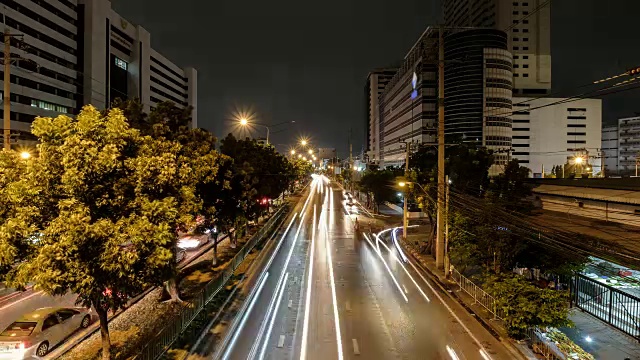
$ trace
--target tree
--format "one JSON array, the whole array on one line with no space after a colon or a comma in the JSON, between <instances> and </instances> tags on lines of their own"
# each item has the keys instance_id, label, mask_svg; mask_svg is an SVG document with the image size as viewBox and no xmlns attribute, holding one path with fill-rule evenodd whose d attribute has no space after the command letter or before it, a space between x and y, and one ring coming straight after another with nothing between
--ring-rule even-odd
<instances>
[{"instance_id":1,"label":"tree","mask_svg":"<svg viewBox=\"0 0 640 360\"><path fill-rule=\"evenodd\" d=\"M376 206L376 210L377 212L381 203L394 200L395 190L395 181L396 175L392 170L387 169L383 170L366 170L360 180L360 185L363 191L372 194L374 202Z\"/></svg>"},{"instance_id":2,"label":"tree","mask_svg":"<svg viewBox=\"0 0 640 360\"><path fill-rule=\"evenodd\" d=\"M499 204L504 208L508 210L522 212L529 212L532 208L532 203L527 198L532 194L531 185L526 182L528 178L530 170L526 167L520 166L517 159L512 159L505 167L504 172L495 177L490 187L490 194L489 199L493 202Z\"/></svg>"},{"instance_id":3,"label":"tree","mask_svg":"<svg viewBox=\"0 0 640 360\"><path fill-rule=\"evenodd\" d=\"M16 243L28 236L38 236L27 255L11 274L11 283L23 285L30 281L49 295L64 295L70 291L78 295L78 302L86 306L93 306L99 317L103 346L102 359L110 359L110 341L107 319L108 312L124 307L128 298L172 278L175 272L175 224L184 221L176 194L190 194L194 191L188 179L192 171L179 163L177 156L181 148L178 143L144 136L129 126L121 110L113 109L104 117L93 106L85 106L75 120L65 116L54 118L36 118L31 131L39 138L38 154L28 163L21 178L6 185L6 191L17 195L12 199L15 212L0 228L0 249L2 254L17 254ZM1 258L3 266L13 261L12 255Z\"/></svg>"},{"instance_id":4,"label":"tree","mask_svg":"<svg viewBox=\"0 0 640 360\"><path fill-rule=\"evenodd\" d=\"M557 327L572 326L572 322L568 318L568 308L567 303L569 296L568 291L558 291L550 289L540 289L521 276L512 273L486 277L484 284L484 288L495 300L497 310L503 314L506 328L509 335L517 339L524 338L528 329L535 326L542 327Z\"/></svg>"}]
</instances>

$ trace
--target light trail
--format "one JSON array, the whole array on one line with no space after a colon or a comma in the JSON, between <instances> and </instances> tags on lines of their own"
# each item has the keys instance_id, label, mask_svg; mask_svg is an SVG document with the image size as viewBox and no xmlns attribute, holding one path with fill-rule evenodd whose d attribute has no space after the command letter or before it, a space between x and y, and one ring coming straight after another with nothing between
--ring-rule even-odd
<instances>
[{"instance_id":1,"label":"light trail","mask_svg":"<svg viewBox=\"0 0 640 360\"><path fill-rule=\"evenodd\" d=\"M293 216L291 221L287 227L280 240L275 250L264 268L268 270L278 252L279 248L280 248L284 240L296 218L297 214L298 213L294 213L294 216Z\"/></svg>"},{"instance_id":2,"label":"light trail","mask_svg":"<svg viewBox=\"0 0 640 360\"><path fill-rule=\"evenodd\" d=\"M379 243L383 245L387 250L394 260L395 259L399 263L406 274L411 280L416 287L427 302L430 302L430 300L419 285L415 280L410 274L404 265L384 242L380 241Z\"/></svg>"},{"instance_id":3,"label":"light trail","mask_svg":"<svg viewBox=\"0 0 640 360\"><path fill-rule=\"evenodd\" d=\"M384 259L381 254L380 251L377 251L376 248L369 238L365 233L364 236L367 241L371 246L374 251L378 256L382 262L397 288L407 303L408 303L408 299L406 295L404 293L400 285L395 277Z\"/></svg>"},{"instance_id":4,"label":"light trail","mask_svg":"<svg viewBox=\"0 0 640 360\"><path fill-rule=\"evenodd\" d=\"M331 252L331 248L329 240L328 231L327 227L325 222L324 230L325 228L325 243L327 250L327 254L329 269L331 289L332 295L333 309L335 322L336 336L338 352L338 360L343 360L343 354L341 332L340 327L339 314L337 304L336 286L335 285L334 275Z\"/></svg>"},{"instance_id":5,"label":"light trail","mask_svg":"<svg viewBox=\"0 0 640 360\"><path fill-rule=\"evenodd\" d=\"M484 360L490 360L490 357L489 356L484 349L479 350L480 354Z\"/></svg>"},{"instance_id":6,"label":"light trail","mask_svg":"<svg viewBox=\"0 0 640 360\"><path fill-rule=\"evenodd\" d=\"M287 272L282 283L279 293L278 297L269 325L264 342L258 357L259 360L262 360L264 357L267 345L272 332L276 316L286 287L286 283L289 275L289 273Z\"/></svg>"},{"instance_id":7,"label":"light trail","mask_svg":"<svg viewBox=\"0 0 640 360\"><path fill-rule=\"evenodd\" d=\"M396 227L392 232L392 237L394 245L395 246L403 261L407 263L408 259L399 245L398 241L397 240L397 230L400 228Z\"/></svg>"},{"instance_id":8,"label":"light trail","mask_svg":"<svg viewBox=\"0 0 640 360\"><path fill-rule=\"evenodd\" d=\"M315 224L316 216L316 207L314 204L314 211L313 226L311 242L310 261L307 281L307 285L305 303L305 307L303 327L302 340L302 345L300 357L300 360L306 360L306 353L308 332L310 311L311 293L312 289L313 269L314 262L315 244L316 222Z\"/></svg>"},{"instance_id":9,"label":"light trail","mask_svg":"<svg viewBox=\"0 0 640 360\"><path fill-rule=\"evenodd\" d=\"M267 279L270 273L266 272L262 276L262 278L255 293L254 292L252 296L247 309L245 310L238 328L234 330L234 334L229 345L221 358L224 360L228 359L230 354L241 331L248 318L250 313L254 306L259 295L262 290Z\"/></svg>"},{"instance_id":10,"label":"light trail","mask_svg":"<svg viewBox=\"0 0 640 360\"><path fill-rule=\"evenodd\" d=\"M459 360L459 358L453 349L448 345L447 344L446 349L447 351L452 360Z\"/></svg>"}]
</instances>

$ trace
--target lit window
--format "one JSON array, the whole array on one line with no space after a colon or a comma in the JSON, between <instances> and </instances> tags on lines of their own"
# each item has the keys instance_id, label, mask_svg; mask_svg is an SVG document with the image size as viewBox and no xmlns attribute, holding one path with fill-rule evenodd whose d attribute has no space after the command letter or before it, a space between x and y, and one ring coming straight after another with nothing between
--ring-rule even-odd
<instances>
[{"instance_id":1,"label":"lit window","mask_svg":"<svg viewBox=\"0 0 640 360\"><path fill-rule=\"evenodd\" d=\"M31 102L31 106L43 109L57 112L62 113L68 113L68 109L67 107L51 103L44 101L32 99Z\"/></svg>"},{"instance_id":2,"label":"lit window","mask_svg":"<svg viewBox=\"0 0 640 360\"><path fill-rule=\"evenodd\" d=\"M115 65L126 71L128 66L128 63L125 61L117 57L115 57Z\"/></svg>"}]
</instances>

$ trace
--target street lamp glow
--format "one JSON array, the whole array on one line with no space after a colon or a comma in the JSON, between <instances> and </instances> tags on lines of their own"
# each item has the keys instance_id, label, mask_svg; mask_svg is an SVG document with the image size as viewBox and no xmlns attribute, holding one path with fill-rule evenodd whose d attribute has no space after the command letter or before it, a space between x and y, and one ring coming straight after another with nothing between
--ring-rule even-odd
<instances>
[{"instance_id":1,"label":"street lamp glow","mask_svg":"<svg viewBox=\"0 0 640 360\"><path fill-rule=\"evenodd\" d=\"M28 159L32 156L31 155L30 153L26 151L22 151L20 154L21 158L24 159Z\"/></svg>"},{"instance_id":2,"label":"street lamp glow","mask_svg":"<svg viewBox=\"0 0 640 360\"><path fill-rule=\"evenodd\" d=\"M300 140L302 141L300 142L302 146L306 146L307 144L307 140L303 139L304 140Z\"/></svg>"},{"instance_id":3,"label":"street lamp glow","mask_svg":"<svg viewBox=\"0 0 640 360\"><path fill-rule=\"evenodd\" d=\"M581 157L576 157L574 161L575 161L576 164L582 164L583 162L583 158Z\"/></svg>"},{"instance_id":4,"label":"street lamp glow","mask_svg":"<svg viewBox=\"0 0 640 360\"><path fill-rule=\"evenodd\" d=\"M242 118L240 119L240 123L242 126L246 126L248 124L248 120L246 118Z\"/></svg>"},{"instance_id":5,"label":"street lamp glow","mask_svg":"<svg viewBox=\"0 0 640 360\"><path fill-rule=\"evenodd\" d=\"M298 154L298 158L302 158L302 155L300 154Z\"/></svg>"},{"instance_id":6,"label":"street lamp glow","mask_svg":"<svg viewBox=\"0 0 640 360\"><path fill-rule=\"evenodd\" d=\"M358 167L354 165L353 168L354 171L357 171L358 169Z\"/></svg>"},{"instance_id":7,"label":"street lamp glow","mask_svg":"<svg viewBox=\"0 0 640 360\"><path fill-rule=\"evenodd\" d=\"M398 184L400 187L404 187L406 184L406 182L401 182L403 181L399 182Z\"/></svg>"},{"instance_id":8,"label":"street lamp glow","mask_svg":"<svg viewBox=\"0 0 640 360\"><path fill-rule=\"evenodd\" d=\"M313 154L313 150L311 149L309 149L308 152L310 155Z\"/></svg>"},{"instance_id":9,"label":"street lamp glow","mask_svg":"<svg viewBox=\"0 0 640 360\"><path fill-rule=\"evenodd\" d=\"M296 151L295 150L291 150L291 155L295 155Z\"/></svg>"},{"instance_id":10,"label":"street lamp glow","mask_svg":"<svg viewBox=\"0 0 640 360\"><path fill-rule=\"evenodd\" d=\"M304 157L302 157L305 162L307 159L305 155Z\"/></svg>"}]
</instances>

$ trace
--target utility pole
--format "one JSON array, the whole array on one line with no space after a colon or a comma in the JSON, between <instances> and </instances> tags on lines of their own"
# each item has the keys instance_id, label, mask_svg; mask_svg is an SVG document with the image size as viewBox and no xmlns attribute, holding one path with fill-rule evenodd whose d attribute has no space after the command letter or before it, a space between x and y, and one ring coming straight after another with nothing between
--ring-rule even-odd
<instances>
[{"instance_id":1,"label":"utility pole","mask_svg":"<svg viewBox=\"0 0 640 360\"><path fill-rule=\"evenodd\" d=\"M409 189L407 188L404 195L403 202L403 238L406 242L407 239L408 225L408 195ZM409 172L409 166L410 146L410 142L405 142L406 146L405 170L405 176L408 180Z\"/></svg>"},{"instance_id":2,"label":"utility pole","mask_svg":"<svg viewBox=\"0 0 640 360\"><path fill-rule=\"evenodd\" d=\"M445 244L444 237L445 183L445 140L444 135L445 131L444 94L444 40L444 27L441 25L439 29L439 43L438 80L439 84L438 97L438 187L437 210L437 227L436 250L436 265L437 269L444 269Z\"/></svg>"},{"instance_id":3,"label":"utility pole","mask_svg":"<svg viewBox=\"0 0 640 360\"><path fill-rule=\"evenodd\" d=\"M605 162L606 155L604 150L601 150L601 170L602 178L606 178L605 165L606 160Z\"/></svg>"},{"instance_id":4,"label":"utility pole","mask_svg":"<svg viewBox=\"0 0 640 360\"><path fill-rule=\"evenodd\" d=\"M10 148L10 77L10 64L11 60L10 49L10 41L11 37L9 29L5 27L4 34L4 84L3 95L4 117L4 149L8 151Z\"/></svg>"},{"instance_id":5,"label":"utility pole","mask_svg":"<svg viewBox=\"0 0 640 360\"><path fill-rule=\"evenodd\" d=\"M445 275L446 278L449 278L450 274L450 261L448 249L449 239L449 205L450 201L449 197L450 189L449 177L447 174L446 181L446 201L445 210L446 214L445 229L445 255L444 259Z\"/></svg>"}]
</instances>

